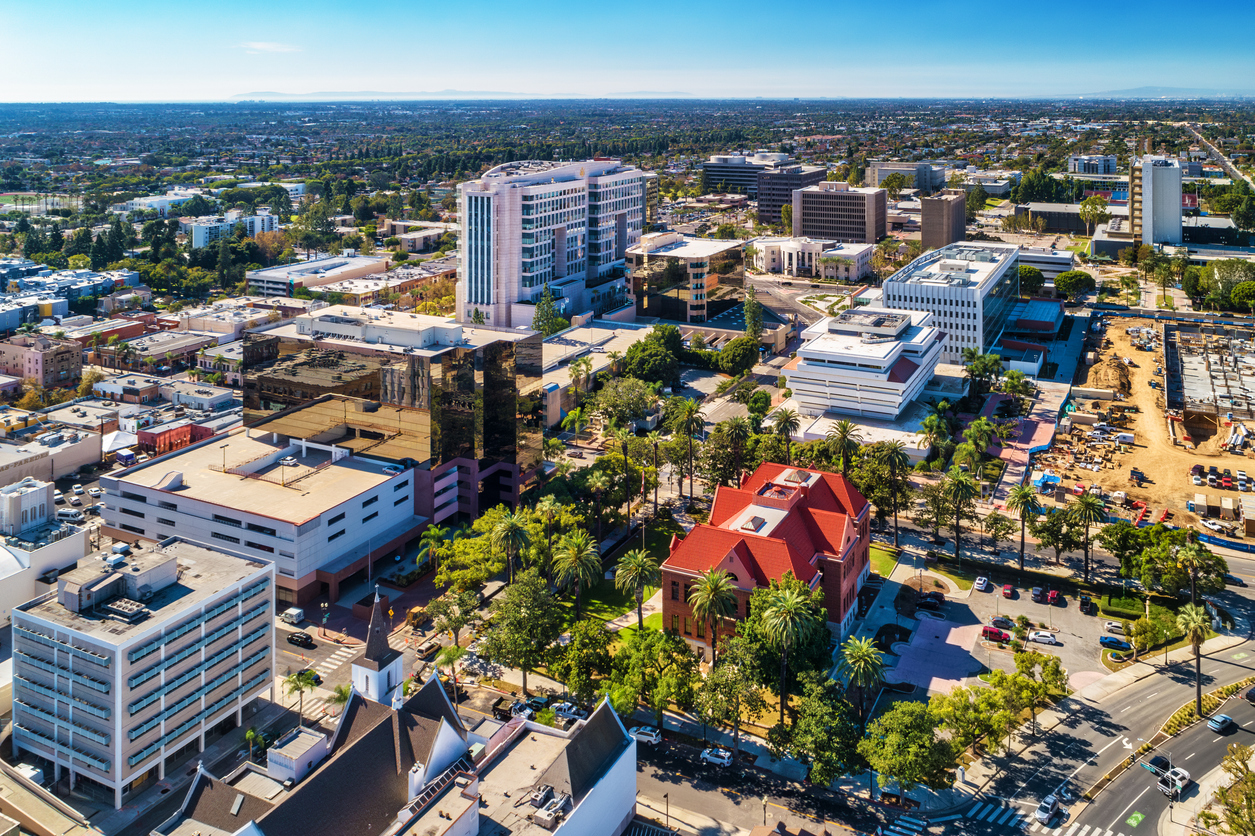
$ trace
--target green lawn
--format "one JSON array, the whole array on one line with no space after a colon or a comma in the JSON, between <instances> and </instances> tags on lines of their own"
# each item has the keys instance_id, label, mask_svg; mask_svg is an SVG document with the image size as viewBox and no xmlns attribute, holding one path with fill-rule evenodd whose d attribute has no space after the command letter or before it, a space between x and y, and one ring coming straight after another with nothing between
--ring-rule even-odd
<instances>
[{"instance_id":1,"label":"green lawn","mask_svg":"<svg viewBox=\"0 0 1255 836\"><path fill-rule=\"evenodd\" d=\"M595 587L585 591L582 597L582 609L584 618L591 617L603 622L612 620L636 608L635 595L622 593L616 588L613 581L603 577ZM575 602L573 593L569 593L559 599L558 604L564 609L563 618L563 627L564 631L570 628L575 620ZM645 601L657 591L657 587L647 587L644 592Z\"/></svg>"},{"instance_id":2,"label":"green lawn","mask_svg":"<svg viewBox=\"0 0 1255 836\"><path fill-rule=\"evenodd\" d=\"M982 469L981 478L992 485L996 485L1001 476L1006 463L1001 458L993 458L986 462Z\"/></svg>"},{"instance_id":3,"label":"green lawn","mask_svg":"<svg viewBox=\"0 0 1255 836\"><path fill-rule=\"evenodd\" d=\"M951 581L959 590L966 590L971 588L976 577L976 573L965 568L959 568L949 564L932 563L934 564L925 564L925 570L942 576Z\"/></svg>"},{"instance_id":4,"label":"green lawn","mask_svg":"<svg viewBox=\"0 0 1255 836\"><path fill-rule=\"evenodd\" d=\"M896 565L898 558L894 550L878 545L872 545L870 549L870 558L873 571L883 577L888 578Z\"/></svg>"},{"instance_id":5,"label":"green lawn","mask_svg":"<svg viewBox=\"0 0 1255 836\"><path fill-rule=\"evenodd\" d=\"M985 204L985 209L991 209L999 207L1006 203L1006 200L997 198L987 197Z\"/></svg>"}]
</instances>

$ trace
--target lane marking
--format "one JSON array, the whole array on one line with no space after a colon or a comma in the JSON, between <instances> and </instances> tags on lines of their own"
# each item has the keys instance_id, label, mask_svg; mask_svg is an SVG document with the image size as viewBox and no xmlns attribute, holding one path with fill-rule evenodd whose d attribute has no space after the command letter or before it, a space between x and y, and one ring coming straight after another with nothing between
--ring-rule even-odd
<instances>
[{"instance_id":1,"label":"lane marking","mask_svg":"<svg viewBox=\"0 0 1255 836\"><path fill-rule=\"evenodd\" d=\"M1119 813L1109 829L1109 830L1117 826L1122 820L1126 812L1128 812L1132 807L1151 787L1147 786L1136 797L1132 799L1126 807Z\"/></svg>"},{"instance_id":2,"label":"lane marking","mask_svg":"<svg viewBox=\"0 0 1255 836\"><path fill-rule=\"evenodd\" d=\"M1195 753L1191 753L1191 754L1187 756L1182 760L1188 760L1193 757Z\"/></svg>"}]
</instances>

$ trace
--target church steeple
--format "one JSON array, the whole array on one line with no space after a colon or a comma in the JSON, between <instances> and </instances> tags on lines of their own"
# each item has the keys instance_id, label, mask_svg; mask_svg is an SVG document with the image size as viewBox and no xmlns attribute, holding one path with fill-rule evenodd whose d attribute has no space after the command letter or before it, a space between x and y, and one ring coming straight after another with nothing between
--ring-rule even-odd
<instances>
[{"instance_id":1,"label":"church steeple","mask_svg":"<svg viewBox=\"0 0 1255 836\"><path fill-rule=\"evenodd\" d=\"M401 684L403 676L403 654L388 644L389 624L377 589L372 609L364 651L352 664L352 676L354 688L366 698L387 704L390 693Z\"/></svg>"},{"instance_id":2,"label":"church steeple","mask_svg":"<svg viewBox=\"0 0 1255 836\"><path fill-rule=\"evenodd\" d=\"M394 658L397 652L388 645L388 628L378 591L376 591L368 632L363 660L376 663L377 669L381 668Z\"/></svg>"}]
</instances>

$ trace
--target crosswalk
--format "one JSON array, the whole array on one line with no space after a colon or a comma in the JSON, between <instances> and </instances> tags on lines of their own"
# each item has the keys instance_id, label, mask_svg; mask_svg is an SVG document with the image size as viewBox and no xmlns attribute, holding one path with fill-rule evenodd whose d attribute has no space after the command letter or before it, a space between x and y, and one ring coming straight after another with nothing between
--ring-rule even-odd
<instances>
[{"instance_id":1,"label":"crosswalk","mask_svg":"<svg viewBox=\"0 0 1255 836\"><path fill-rule=\"evenodd\" d=\"M324 679L341 666L360 653L360 648L348 647L341 647L325 660L314 668Z\"/></svg>"},{"instance_id":2,"label":"crosswalk","mask_svg":"<svg viewBox=\"0 0 1255 836\"><path fill-rule=\"evenodd\" d=\"M1071 824L1053 828L1035 822L1032 826L1028 828L1029 832L1034 832L1048 836L1124 836L1124 834L1107 829L1090 825Z\"/></svg>"},{"instance_id":3,"label":"crosswalk","mask_svg":"<svg viewBox=\"0 0 1255 836\"><path fill-rule=\"evenodd\" d=\"M1079 823L1064 823L1058 827L1036 821L1030 812L1025 812L1001 801L991 800L976 803L959 817L997 827L999 832L1007 832L1013 829L1018 829L1041 836L1124 836L1124 834L1092 825L1083 825ZM905 836L915 836L909 833Z\"/></svg>"},{"instance_id":4,"label":"crosswalk","mask_svg":"<svg viewBox=\"0 0 1255 836\"><path fill-rule=\"evenodd\" d=\"M1028 820L1028 815L1014 807L997 801L977 802L965 813L963 817L976 821L980 821L1008 829L1026 827Z\"/></svg>"},{"instance_id":5,"label":"crosswalk","mask_svg":"<svg viewBox=\"0 0 1255 836\"><path fill-rule=\"evenodd\" d=\"M928 826L928 822L922 819L905 815L900 816L897 820L881 829L882 836L921 836Z\"/></svg>"}]
</instances>

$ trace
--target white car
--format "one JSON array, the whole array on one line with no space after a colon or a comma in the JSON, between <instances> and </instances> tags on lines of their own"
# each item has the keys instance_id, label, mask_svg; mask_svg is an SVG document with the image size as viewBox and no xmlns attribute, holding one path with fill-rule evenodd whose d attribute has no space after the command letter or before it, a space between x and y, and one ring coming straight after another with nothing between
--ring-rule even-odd
<instances>
[{"instance_id":1,"label":"white car","mask_svg":"<svg viewBox=\"0 0 1255 836\"><path fill-rule=\"evenodd\" d=\"M103 491L99 488L94 486L86 490L88 494L93 497L100 497L103 495Z\"/></svg>"},{"instance_id":2,"label":"white car","mask_svg":"<svg viewBox=\"0 0 1255 836\"><path fill-rule=\"evenodd\" d=\"M1202 520L1202 525L1213 531L1222 532L1224 529L1222 525L1212 520Z\"/></svg>"},{"instance_id":3,"label":"white car","mask_svg":"<svg viewBox=\"0 0 1255 836\"><path fill-rule=\"evenodd\" d=\"M1193 485L1197 486L1201 486L1203 484L1203 480L1201 476L1195 473L1192 478Z\"/></svg>"},{"instance_id":4,"label":"white car","mask_svg":"<svg viewBox=\"0 0 1255 836\"><path fill-rule=\"evenodd\" d=\"M1061 645L1057 639L1054 634L1046 631L1034 631L1029 633L1028 641L1049 645Z\"/></svg>"},{"instance_id":5,"label":"white car","mask_svg":"<svg viewBox=\"0 0 1255 836\"><path fill-rule=\"evenodd\" d=\"M1106 632L1123 635L1124 631L1122 622L1112 621L1108 621L1103 625Z\"/></svg>"},{"instance_id":6,"label":"white car","mask_svg":"<svg viewBox=\"0 0 1255 836\"><path fill-rule=\"evenodd\" d=\"M974 590L983 592L987 590L990 586L988 578L983 576L977 578L974 584Z\"/></svg>"},{"instance_id":7,"label":"white car","mask_svg":"<svg viewBox=\"0 0 1255 836\"><path fill-rule=\"evenodd\" d=\"M1059 810L1059 803L1057 798L1053 794L1044 798L1035 812L1035 817L1039 822L1046 823L1050 821Z\"/></svg>"},{"instance_id":8,"label":"white car","mask_svg":"<svg viewBox=\"0 0 1255 836\"><path fill-rule=\"evenodd\" d=\"M298 462L296 458L288 456L280 460L280 466L298 466Z\"/></svg>"},{"instance_id":9,"label":"white car","mask_svg":"<svg viewBox=\"0 0 1255 836\"><path fill-rule=\"evenodd\" d=\"M722 767L726 767L731 765L733 760L731 751L720 748L707 748L701 752L700 759L702 762Z\"/></svg>"},{"instance_id":10,"label":"white car","mask_svg":"<svg viewBox=\"0 0 1255 836\"><path fill-rule=\"evenodd\" d=\"M587 712L570 702L564 702L553 706L554 715L560 718L576 720L584 719L588 716Z\"/></svg>"},{"instance_id":11,"label":"white car","mask_svg":"<svg viewBox=\"0 0 1255 836\"><path fill-rule=\"evenodd\" d=\"M84 495L84 489L81 484L76 484L72 486L72 490L75 495Z\"/></svg>"},{"instance_id":12,"label":"white car","mask_svg":"<svg viewBox=\"0 0 1255 836\"><path fill-rule=\"evenodd\" d=\"M645 743L653 745L659 744L662 739L660 731L651 727L643 726L638 726L629 730L629 735L641 743Z\"/></svg>"}]
</instances>

